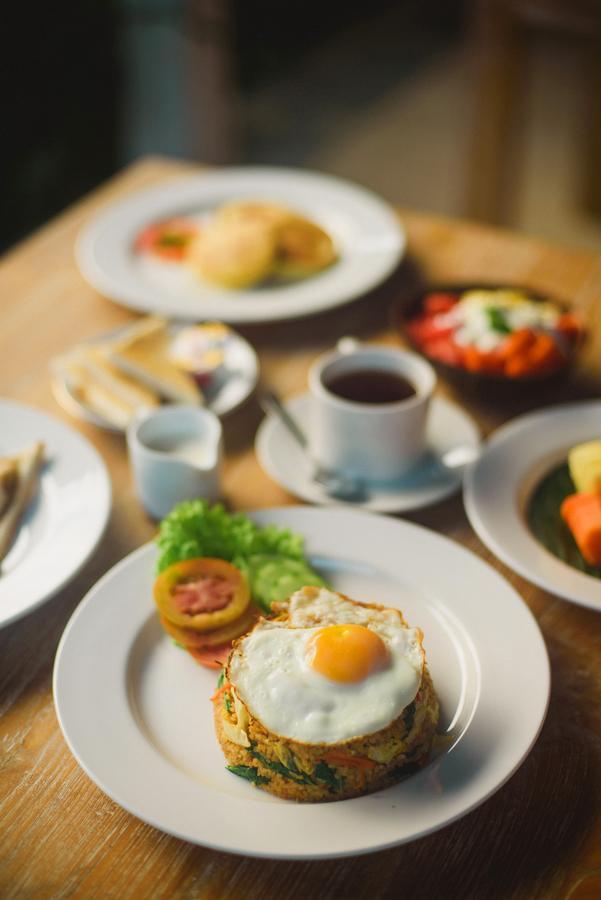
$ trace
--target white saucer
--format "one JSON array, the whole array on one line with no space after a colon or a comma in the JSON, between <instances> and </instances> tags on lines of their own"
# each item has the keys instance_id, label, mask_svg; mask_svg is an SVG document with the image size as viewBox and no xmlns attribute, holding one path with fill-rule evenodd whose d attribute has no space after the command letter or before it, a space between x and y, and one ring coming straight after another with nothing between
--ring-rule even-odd
<instances>
[{"instance_id":1,"label":"white saucer","mask_svg":"<svg viewBox=\"0 0 601 900\"><path fill-rule=\"evenodd\" d=\"M461 486L464 468L478 453L480 438L478 428L470 417L458 406L440 397L435 397L432 401L427 431L427 452L422 463L402 478L391 482L375 482L368 485L368 496L362 501L354 501L351 505L382 513L405 512L432 504L451 494ZM290 435L277 416L272 414L265 418L257 433L255 447L260 464L269 476L292 494L309 502L321 504L341 504L342 500L330 496L311 477L311 464L300 447ZM309 432L310 395L306 393L286 401L286 407L305 433Z\"/></svg>"}]
</instances>

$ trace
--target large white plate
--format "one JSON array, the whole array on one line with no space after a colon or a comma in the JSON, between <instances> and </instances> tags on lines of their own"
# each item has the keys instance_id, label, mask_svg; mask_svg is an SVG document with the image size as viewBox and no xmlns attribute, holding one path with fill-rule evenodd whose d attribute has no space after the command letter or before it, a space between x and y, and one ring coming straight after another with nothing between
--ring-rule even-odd
<instances>
[{"instance_id":1,"label":"large white plate","mask_svg":"<svg viewBox=\"0 0 601 900\"><path fill-rule=\"evenodd\" d=\"M365 498L352 501L352 505L376 512L405 512L430 505L443 499L458 490L461 485L465 465L477 456L480 439L478 428L470 417L458 406L440 397L433 397L427 428L427 450L422 460L408 474L394 481L367 483ZM328 495L324 488L312 479L312 464L306 453L292 437L277 415L270 413L262 422L257 433L255 447L260 464L270 477L294 495L309 502L323 504L342 503ZM310 395L306 393L290 399L284 405L307 436L310 428Z\"/></svg>"},{"instance_id":2,"label":"large white plate","mask_svg":"<svg viewBox=\"0 0 601 900\"><path fill-rule=\"evenodd\" d=\"M364 853L409 841L448 824L485 800L510 776L531 748L544 719L549 693L549 668L545 646L534 619L513 589L489 566L449 540L412 524L351 510L288 507L253 513L255 521L289 527L306 536L307 551L335 588L356 598L402 607L410 623L423 627L431 674L442 705L441 729L449 738L426 769L397 785L366 797L323 804L298 804L274 798L228 772L214 735L209 698L215 688L216 674L201 668L162 633L150 600L156 550L147 545L123 560L100 580L75 612L59 644L54 673L54 695L58 718L71 751L94 782L119 804L149 824L184 839L221 850L274 858L323 858ZM527 681L515 659L528 659Z\"/></svg>"},{"instance_id":3,"label":"large white plate","mask_svg":"<svg viewBox=\"0 0 601 900\"><path fill-rule=\"evenodd\" d=\"M80 234L76 246L76 257L82 273L92 286L113 300L133 309L190 319L214 318L229 322L246 322L283 319L311 314L344 303L365 293L386 278L398 264L405 247L405 235L392 208L371 192L350 183L325 175L293 169L258 168L233 168L184 178L140 192L109 208L91 221ZM164 263L133 253L133 242L141 229L154 221L177 215L187 215L201 219L222 203L246 198L278 202L297 210L324 227L335 241L341 258L324 272L303 280L236 291L225 290L202 282L185 266Z\"/></svg>"},{"instance_id":4,"label":"large white plate","mask_svg":"<svg viewBox=\"0 0 601 900\"><path fill-rule=\"evenodd\" d=\"M38 439L45 443L45 463L41 476L38 494L25 514L12 547L2 563L0 577L0 627L5 626L30 612L52 596L76 575L97 547L106 526L111 506L111 488L108 473L100 456L85 439L57 420L35 409L2 399L0 403L0 457L17 453Z\"/></svg>"},{"instance_id":5,"label":"large white plate","mask_svg":"<svg viewBox=\"0 0 601 900\"><path fill-rule=\"evenodd\" d=\"M554 556L533 536L528 527L525 513L529 497L544 475L565 460L571 447L579 443L598 438L601 434L601 402L596 400L555 407L519 417L495 432L477 462L466 472L464 494L465 507L472 526L481 539L498 558L531 582L570 601L601 611L601 580L573 568Z\"/></svg>"},{"instance_id":6,"label":"large white plate","mask_svg":"<svg viewBox=\"0 0 601 900\"><path fill-rule=\"evenodd\" d=\"M222 368L209 384L203 388L204 401L207 408L220 417L226 416L244 403L255 389L259 375L259 361L255 351L248 341L233 330L231 334L232 339L227 343ZM62 373L58 370L53 376L51 384L55 399L70 414L84 421L110 431L123 432L123 430L95 411L77 396ZM130 326L125 326L88 342L92 345L116 336ZM179 326L174 326L171 330L176 333Z\"/></svg>"}]
</instances>

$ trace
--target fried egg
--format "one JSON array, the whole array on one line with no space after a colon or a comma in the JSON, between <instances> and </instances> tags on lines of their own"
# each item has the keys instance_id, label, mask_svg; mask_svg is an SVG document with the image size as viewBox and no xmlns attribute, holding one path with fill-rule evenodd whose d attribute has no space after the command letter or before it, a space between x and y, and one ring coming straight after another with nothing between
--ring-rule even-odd
<instances>
[{"instance_id":1,"label":"fried egg","mask_svg":"<svg viewBox=\"0 0 601 900\"><path fill-rule=\"evenodd\" d=\"M399 611L361 604L324 588L304 588L290 598L287 619L282 622L263 620L236 645L229 662L228 677L248 711L270 731L298 742L324 744L335 743L377 732L394 721L415 698L421 682L424 660L421 630L406 625Z\"/></svg>"}]
</instances>

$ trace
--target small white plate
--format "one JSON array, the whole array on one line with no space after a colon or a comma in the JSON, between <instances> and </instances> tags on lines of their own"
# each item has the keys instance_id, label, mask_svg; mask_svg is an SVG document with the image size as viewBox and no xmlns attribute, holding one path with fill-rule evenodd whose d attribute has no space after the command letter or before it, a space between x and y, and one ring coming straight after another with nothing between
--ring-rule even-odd
<instances>
[{"instance_id":1,"label":"small white plate","mask_svg":"<svg viewBox=\"0 0 601 900\"><path fill-rule=\"evenodd\" d=\"M236 409L251 395L257 384L259 373L259 363L257 355L252 346L240 335L232 331L232 340L226 344L224 364L222 371L203 390L206 406L219 417L223 417ZM122 432L122 430L94 411L81 401L71 389L66 379L58 374L54 374L51 383L54 396L58 403L73 416L110 431ZM96 343L117 336L126 327L98 337ZM172 328L174 335L180 327L175 325Z\"/></svg>"},{"instance_id":2,"label":"small white plate","mask_svg":"<svg viewBox=\"0 0 601 900\"><path fill-rule=\"evenodd\" d=\"M307 554L336 590L355 598L402 608L410 624L422 627L430 670L441 704L440 732L446 735L429 765L397 785L362 798L321 804L298 804L277 799L228 772L214 733L210 697L216 687L216 674L200 667L162 632L151 598L157 550L149 544L127 557L103 577L77 608L60 641L54 671L54 696L59 722L72 753L93 781L117 803L147 823L177 837L220 850L271 858L325 858L370 852L412 840L447 825L484 801L510 777L535 742L545 716L550 686L548 658L540 631L526 604L497 572L458 544L413 524L353 510L287 507L251 514L259 524L273 523L305 535ZM516 663L516 659L528 659L528 678Z\"/></svg>"},{"instance_id":3,"label":"small white plate","mask_svg":"<svg viewBox=\"0 0 601 900\"><path fill-rule=\"evenodd\" d=\"M528 527L525 512L532 492L548 472L566 460L569 450L576 444L599 438L601 434L601 402L594 400L569 405L552 407L542 411L521 416L496 431L488 441L478 461L465 474L464 504L472 526L481 539L500 560L533 583L567 600L601 611L601 581L568 565L549 552L534 536Z\"/></svg>"},{"instance_id":4,"label":"small white plate","mask_svg":"<svg viewBox=\"0 0 601 900\"><path fill-rule=\"evenodd\" d=\"M0 628L5 626L30 612L50 598L76 575L95 550L103 534L111 508L111 485L105 465L98 453L85 439L57 420L35 409L2 399L0 403L0 456L13 455L39 439L45 443L45 460L37 495L25 513L10 551L2 562L0 574Z\"/></svg>"},{"instance_id":5,"label":"small white plate","mask_svg":"<svg viewBox=\"0 0 601 900\"><path fill-rule=\"evenodd\" d=\"M427 506L445 498L460 487L465 467L478 453L480 438L478 428L470 417L458 406L440 397L433 397L427 427L427 451L423 461L404 477L392 482L372 483L367 485L368 496L362 501L353 501L351 505L382 513L404 512ZM292 494L311 503L339 505L342 501L329 496L322 486L313 481L311 476L312 466L307 456L275 414L269 414L263 421L257 433L255 447L260 464L269 476ZM304 433L309 434L311 396L307 393L288 400L285 405Z\"/></svg>"},{"instance_id":6,"label":"small white plate","mask_svg":"<svg viewBox=\"0 0 601 900\"><path fill-rule=\"evenodd\" d=\"M397 266L405 249L406 237L394 210L377 196L359 186L325 175L296 169L251 167L226 169L179 179L138 193L104 211L85 227L77 239L76 256L82 274L94 288L113 300L133 309L195 320L203 318L232 322L254 322L292 318L311 314L345 303L363 294L384 280ZM262 285L241 291L225 290L202 281L185 265L160 261L135 253L132 246L139 232L154 221L181 215L201 220L224 202L251 199L285 204L319 224L334 238L340 259L325 271L302 280Z\"/></svg>"}]
</instances>

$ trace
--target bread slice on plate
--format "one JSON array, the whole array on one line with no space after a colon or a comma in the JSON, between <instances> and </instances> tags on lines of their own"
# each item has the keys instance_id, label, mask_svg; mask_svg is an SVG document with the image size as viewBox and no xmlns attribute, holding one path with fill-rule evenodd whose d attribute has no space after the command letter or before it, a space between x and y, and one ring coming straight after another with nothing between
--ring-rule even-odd
<instances>
[{"instance_id":1,"label":"bread slice on plate","mask_svg":"<svg viewBox=\"0 0 601 900\"><path fill-rule=\"evenodd\" d=\"M117 427L125 429L136 410L142 407L157 407L160 402L159 396L132 378L124 374L107 359L107 350L102 346L81 346L55 361L54 369L65 381L69 390L82 402L93 411Z\"/></svg>"},{"instance_id":2,"label":"bread slice on plate","mask_svg":"<svg viewBox=\"0 0 601 900\"><path fill-rule=\"evenodd\" d=\"M180 403L199 404L203 402L202 392L193 377L179 369L170 359L169 350L172 339L168 331L166 320L154 316L142 322L138 329L133 328L106 347L108 360L123 373L129 376L167 400Z\"/></svg>"},{"instance_id":3,"label":"bread slice on plate","mask_svg":"<svg viewBox=\"0 0 601 900\"><path fill-rule=\"evenodd\" d=\"M10 547L24 513L37 491L39 483L39 473L43 462L44 446L43 442L37 442L17 455L0 460L0 562L4 559Z\"/></svg>"}]
</instances>

